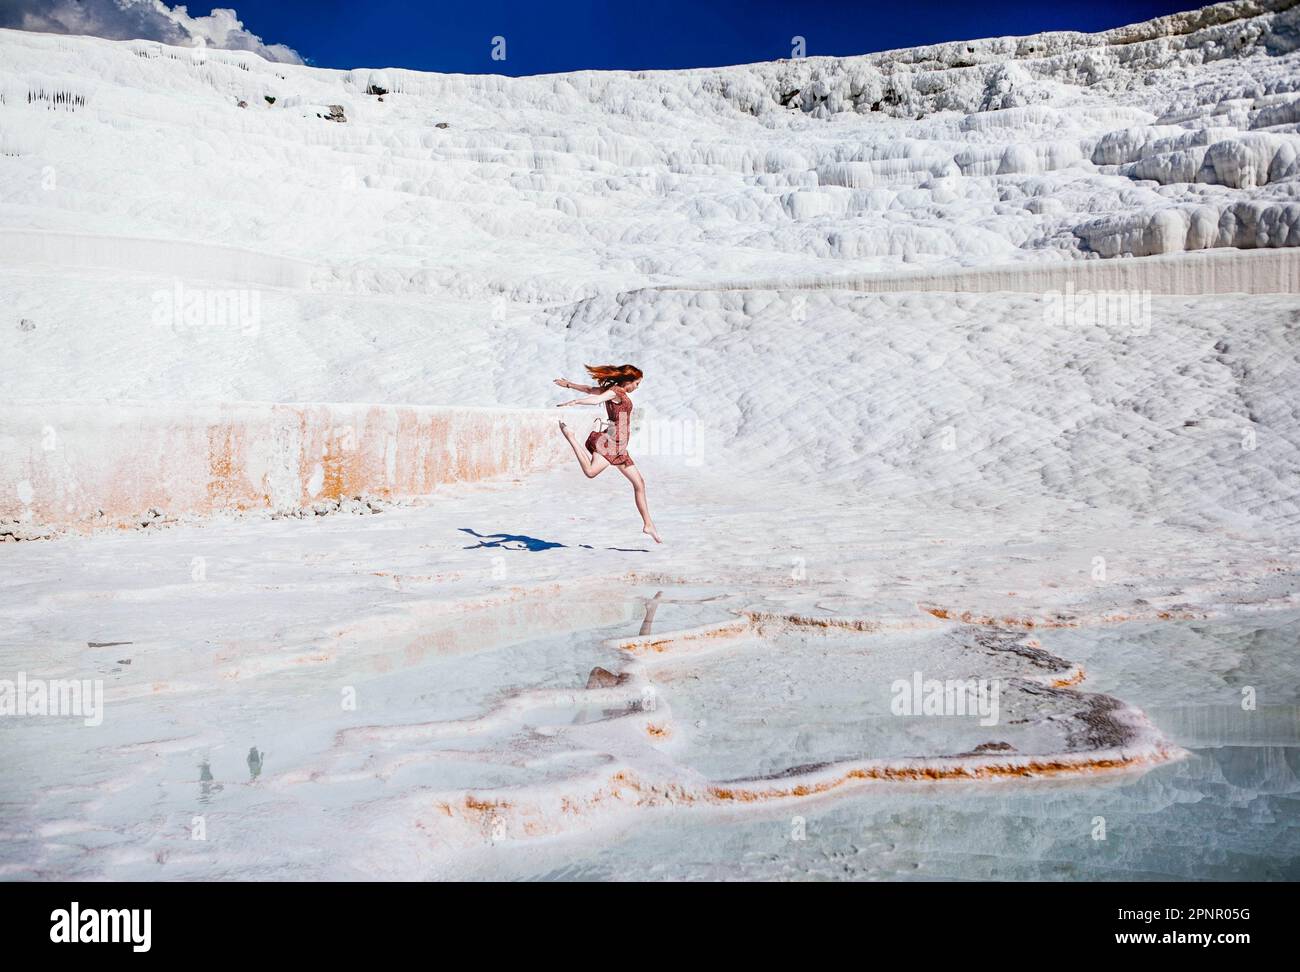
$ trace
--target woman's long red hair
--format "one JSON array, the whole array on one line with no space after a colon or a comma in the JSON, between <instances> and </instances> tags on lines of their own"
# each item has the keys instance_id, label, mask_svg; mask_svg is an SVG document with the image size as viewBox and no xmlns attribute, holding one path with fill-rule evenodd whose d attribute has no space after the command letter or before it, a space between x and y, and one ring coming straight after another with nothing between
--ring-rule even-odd
<instances>
[{"instance_id":1,"label":"woman's long red hair","mask_svg":"<svg viewBox=\"0 0 1300 972\"><path fill-rule=\"evenodd\" d=\"M586 370L599 386L606 388L616 384L642 379L642 371L634 365L628 364L621 365L585 365Z\"/></svg>"}]
</instances>

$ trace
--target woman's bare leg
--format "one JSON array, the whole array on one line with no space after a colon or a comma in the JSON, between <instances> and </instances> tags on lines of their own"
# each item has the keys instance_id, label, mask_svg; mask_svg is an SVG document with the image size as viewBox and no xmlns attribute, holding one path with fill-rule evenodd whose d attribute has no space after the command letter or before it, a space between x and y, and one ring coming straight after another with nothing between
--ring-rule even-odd
<instances>
[{"instance_id":1,"label":"woman's bare leg","mask_svg":"<svg viewBox=\"0 0 1300 972\"><path fill-rule=\"evenodd\" d=\"M603 472L610 464L605 457L598 455L592 455L578 442L575 433L561 420L559 426L562 433L572 448L585 475L589 478L593 478Z\"/></svg>"},{"instance_id":2,"label":"woman's bare leg","mask_svg":"<svg viewBox=\"0 0 1300 972\"><path fill-rule=\"evenodd\" d=\"M621 465L617 467L630 481L634 490L634 497L637 508L643 520L643 532L652 538L657 543L663 543L650 517L646 496L644 480L635 465Z\"/></svg>"}]
</instances>

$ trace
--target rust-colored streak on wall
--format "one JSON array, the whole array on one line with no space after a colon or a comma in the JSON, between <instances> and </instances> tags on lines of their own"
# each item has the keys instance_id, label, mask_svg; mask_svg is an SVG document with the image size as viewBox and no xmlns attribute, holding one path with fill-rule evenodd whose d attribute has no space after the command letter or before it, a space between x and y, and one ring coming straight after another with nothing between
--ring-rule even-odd
<instances>
[{"instance_id":1,"label":"rust-colored streak on wall","mask_svg":"<svg viewBox=\"0 0 1300 972\"><path fill-rule=\"evenodd\" d=\"M355 481L362 480L353 462L361 455L355 448L349 453L346 435L341 436L332 429L328 429L322 449L323 482L321 494L325 498L338 499L345 495L345 485L350 477Z\"/></svg>"},{"instance_id":2,"label":"rust-colored streak on wall","mask_svg":"<svg viewBox=\"0 0 1300 972\"><path fill-rule=\"evenodd\" d=\"M208 450L208 480L206 486L209 509L247 508L249 504L243 490L240 473L243 458L240 452L240 441L234 426L216 425L207 428Z\"/></svg>"},{"instance_id":3,"label":"rust-colored streak on wall","mask_svg":"<svg viewBox=\"0 0 1300 972\"><path fill-rule=\"evenodd\" d=\"M547 410L352 404L11 402L0 405L0 518L38 526L79 530L137 523L151 508L173 516L251 509L291 510L325 499L337 499L364 494L399 499L430 494L440 484L519 474L562 460L565 447Z\"/></svg>"}]
</instances>

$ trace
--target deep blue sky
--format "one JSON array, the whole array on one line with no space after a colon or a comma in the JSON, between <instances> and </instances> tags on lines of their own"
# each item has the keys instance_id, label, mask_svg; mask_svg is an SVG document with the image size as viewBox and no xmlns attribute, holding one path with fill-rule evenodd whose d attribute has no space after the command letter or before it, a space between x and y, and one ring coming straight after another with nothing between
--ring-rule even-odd
<instances>
[{"instance_id":1,"label":"deep blue sky","mask_svg":"<svg viewBox=\"0 0 1300 972\"><path fill-rule=\"evenodd\" d=\"M804 35L809 55L850 55L934 42L1062 29L1095 31L1203 5L1196 2L1162 2L1158 0L1049 0L1042 2L896 0L892 2L824 0L801 7L790 0L753 0L725 3L706 0L523 2L503 0L408 0L219 0L217 6L234 6L248 29L270 43L284 43L321 68L402 67L431 71L520 75L589 69L664 69L745 63L790 56L790 37ZM503 62L490 59L490 38L499 34L507 39L507 59ZM188 3L192 16L208 12L208 2Z\"/></svg>"}]
</instances>

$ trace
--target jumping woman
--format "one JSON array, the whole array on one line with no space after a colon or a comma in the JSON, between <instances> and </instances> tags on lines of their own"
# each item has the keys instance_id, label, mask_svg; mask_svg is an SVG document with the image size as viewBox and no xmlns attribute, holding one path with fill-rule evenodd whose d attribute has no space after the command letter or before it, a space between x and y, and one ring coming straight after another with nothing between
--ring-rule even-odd
<instances>
[{"instance_id":1,"label":"jumping woman","mask_svg":"<svg viewBox=\"0 0 1300 972\"><path fill-rule=\"evenodd\" d=\"M575 434L562 420L559 424L560 430L570 444L585 475L592 479L610 466L616 466L632 484L636 506L643 520L643 532L658 542L662 542L650 517L647 505L644 480L626 450L630 433L631 393L640 385L642 370L630 364L585 366L591 378L598 383L594 386L580 385L561 378L555 379L555 385L586 393L583 397L561 403L558 407L605 403L609 422L604 430L595 430L588 437L584 446L580 445Z\"/></svg>"}]
</instances>

